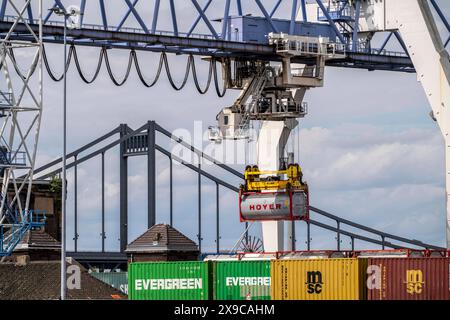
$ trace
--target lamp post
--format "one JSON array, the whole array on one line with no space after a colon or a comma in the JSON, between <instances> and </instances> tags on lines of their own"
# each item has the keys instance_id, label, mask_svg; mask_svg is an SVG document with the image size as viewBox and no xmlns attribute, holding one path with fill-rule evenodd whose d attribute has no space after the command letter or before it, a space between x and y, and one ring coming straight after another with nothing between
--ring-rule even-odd
<instances>
[{"instance_id":1,"label":"lamp post","mask_svg":"<svg viewBox=\"0 0 450 320\"><path fill-rule=\"evenodd\" d=\"M61 300L66 300L66 287L67 285L66 280L67 276L66 269L66 200L67 196L66 183L66 173L67 129L67 81L66 77L67 69L67 27L68 29L67 21L70 17L75 18L71 22L71 27L73 28L77 27L75 22L80 14L79 9L72 6L66 10L64 7L56 6L49 10L59 16L64 16L64 33L63 37L64 47L64 58L63 81L63 147L62 162L63 160L62 169L62 192L61 229Z\"/></svg>"}]
</instances>

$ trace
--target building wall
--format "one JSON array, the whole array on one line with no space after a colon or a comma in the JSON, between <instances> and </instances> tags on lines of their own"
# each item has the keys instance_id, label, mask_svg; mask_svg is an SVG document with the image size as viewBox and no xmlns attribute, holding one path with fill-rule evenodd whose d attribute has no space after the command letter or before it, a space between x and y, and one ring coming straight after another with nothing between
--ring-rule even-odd
<instances>
[{"instance_id":1,"label":"building wall","mask_svg":"<svg viewBox=\"0 0 450 320\"><path fill-rule=\"evenodd\" d=\"M198 260L199 254L198 252L171 252L167 253L134 253L128 255L128 263L135 262L151 262L151 261L155 262L160 261L160 262L167 261L194 261Z\"/></svg>"},{"instance_id":2,"label":"building wall","mask_svg":"<svg viewBox=\"0 0 450 320\"><path fill-rule=\"evenodd\" d=\"M56 240L61 241L61 190L60 183L48 181L49 180L40 180L33 183L30 201L30 209L37 211L45 211L46 217L46 224L44 230ZM10 186L8 193L9 202L15 196L13 186ZM21 194L22 203L25 203L26 193L26 189Z\"/></svg>"}]
</instances>

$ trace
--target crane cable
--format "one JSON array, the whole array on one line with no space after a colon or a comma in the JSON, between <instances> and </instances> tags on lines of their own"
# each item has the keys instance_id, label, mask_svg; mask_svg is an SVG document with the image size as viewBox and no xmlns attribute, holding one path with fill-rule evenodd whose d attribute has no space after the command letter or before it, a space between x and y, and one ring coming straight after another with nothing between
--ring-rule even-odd
<instances>
[{"instance_id":1,"label":"crane cable","mask_svg":"<svg viewBox=\"0 0 450 320\"><path fill-rule=\"evenodd\" d=\"M147 82L142 71L136 51L132 49L129 54L127 66L122 80L118 80L113 72L107 50L104 46L100 51L97 64L93 75L89 80L84 73L81 66L80 60L77 53L77 48L72 44L69 49L66 66L66 73L69 69L73 58L77 70L81 80L87 84L93 83L97 78L100 72L103 62L105 62L107 72L111 80L116 86L123 86L127 81L131 72L132 65L134 64L137 74L142 84L148 88L153 87L159 80L163 66L170 84L175 91L181 91L186 85L192 69L192 77L197 91L201 94L207 93L211 85L212 80L214 80L215 91L219 97L223 97L227 90L224 79L221 90L219 83L217 68L217 62L213 58L209 62L209 68L206 83L203 90L199 82L197 70L194 56L191 53L187 58L184 77L180 85L176 84L173 78L166 52L161 53L156 73L154 78L151 82ZM64 73L59 76L52 71L44 45L43 50L43 59L46 70L52 80L58 82L63 79ZM17 68L18 63L14 63L17 74L24 79L28 78ZM12 50L11 51L11 59L16 62ZM30 71L32 76L36 68Z\"/></svg>"}]
</instances>

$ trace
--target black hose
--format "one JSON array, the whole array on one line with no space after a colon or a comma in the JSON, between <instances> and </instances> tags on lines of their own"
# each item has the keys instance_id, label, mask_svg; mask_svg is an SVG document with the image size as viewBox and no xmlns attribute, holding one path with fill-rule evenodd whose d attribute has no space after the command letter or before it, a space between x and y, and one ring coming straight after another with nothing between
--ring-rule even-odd
<instances>
[{"instance_id":1,"label":"black hose","mask_svg":"<svg viewBox=\"0 0 450 320\"><path fill-rule=\"evenodd\" d=\"M219 97L223 97L225 94L227 89L225 83L223 83L223 88L222 92L220 91L218 82L217 67L215 59L213 63L213 67L214 79L216 92Z\"/></svg>"},{"instance_id":2,"label":"black hose","mask_svg":"<svg viewBox=\"0 0 450 320\"><path fill-rule=\"evenodd\" d=\"M44 62L47 72L52 80L58 82L62 80L64 76L64 70L63 73L60 75L62 76L57 77L54 75L49 64L45 48L43 45L43 58ZM69 50L65 68L65 72L67 72L69 69L72 58L73 53L74 49L71 47L70 46Z\"/></svg>"},{"instance_id":3,"label":"black hose","mask_svg":"<svg viewBox=\"0 0 450 320\"><path fill-rule=\"evenodd\" d=\"M194 83L198 92L201 94L206 94L209 89L211 83L212 77L213 65L212 58L209 63L208 77L206 85L204 89L202 90L199 84L197 75L195 61L194 57L192 57L192 67L193 77Z\"/></svg>"},{"instance_id":4,"label":"black hose","mask_svg":"<svg viewBox=\"0 0 450 320\"><path fill-rule=\"evenodd\" d=\"M98 60L97 67L93 76L90 80L88 80L82 71L77 54L76 47L72 44L73 50L74 59L76 66L77 70L80 77L86 84L90 84L94 82L98 76L100 72L103 61L104 53L104 49L100 50L99 58Z\"/></svg>"},{"instance_id":5,"label":"black hose","mask_svg":"<svg viewBox=\"0 0 450 320\"><path fill-rule=\"evenodd\" d=\"M154 79L150 84L146 81L142 72L140 68L139 62L137 57L137 53L133 50L132 51L134 59L135 67L135 68L139 78L144 86L148 88L152 87L156 84L159 79L164 61L162 53L160 56L160 59L157 72Z\"/></svg>"},{"instance_id":6,"label":"black hose","mask_svg":"<svg viewBox=\"0 0 450 320\"><path fill-rule=\"evenodd\" d=\"M110 65L107 49L103 48L103 54L105 58L105 61L108 73L113 83L117 86L122 86L127 80L130 74L131 69L133 61L133 58L131 52L130 52L128 61L128 65L124 76L122 80L123 81L117 81L115 78Z\"/></svg>"},{"instance_id":7,"label":"black hose","mask_svg":"<svg viewBox=\"0 0 450 320\"><path fill-rule=\"evenodd\" d=\"M176 84L173 78L166 53L162 52L160 56L159 63L155 77L151 83L147 82L142 71L136 51L132 49L129 55L126 71L121 81L117 80L112 70L107 50L104 46L100 51L98 61L93 75L91 79L87 78L82 69L75 45L71 44L68 53L67 62L65 66L65 72L68 72L73 57L78 74L84 83L89 84L95 82L99 75L104 61L106 65L107 72L111 80L116 86L120 86L124 85L130 76L131 68L134 63L137 74L142 84L148 88L152 87L157 83L160 78L163 65L169 82L173 88L178 91L182 90L186 86L191 70L195 86L200 95L208 92L211 86L212 79L214 81L215 89L218 96L223 97L226 92L226 85L224 80L222 91L219 87L218 75L216 61L212 58L209 63L208 75L206 83L203 90L199 82L194 56L191 53L187 58L184 77L180 85ZM58 82L62 80L64 76L64 72L59 76L55 74L52 69L44 46L43 47L43 59L45 67L49 76L53 81ZM27 76L23 75L17 65L13 50L9 49L11 59L14 63L15 71L22 79L27 80ZM31 77L35 71L38 64L35 64L28 77Z\"/></svg>"},{"instance_id":8,"label":"black hose","mask_svg":"<svg viewBox=\"0 0 450 320\"><path fill-rule=\"evenodd\" d=\"M175 82L173 80L168 62L167 56L165 52L162 53L163 56L165 69L167 77L172 87L177 91L183 89L187 82L189 76L190 70L191 60L191 56L188 56L187 62L186 65L184 78L180 86L176 86Z\"/></svg>"}]
</instances>

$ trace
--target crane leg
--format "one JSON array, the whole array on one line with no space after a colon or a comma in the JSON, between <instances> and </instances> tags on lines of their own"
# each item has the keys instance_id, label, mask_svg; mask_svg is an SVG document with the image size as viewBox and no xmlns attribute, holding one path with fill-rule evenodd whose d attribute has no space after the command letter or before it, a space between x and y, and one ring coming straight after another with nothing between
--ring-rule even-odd
<instances>
[{"instance_id":1,"label":"crane leg","mask_svg":"<svg viewBox=\"0 0 450 320\"><path fill-rule=\"evenodd\" d=\"M447 249L450 249L450 137L445 137L445 146L446 178L446 233Z\"/></svg>"},{"instance_id":2,"label":"crane leg","mask_svg":"<svg viewBox=\"0 0 450 320\"><path fill-rule=\"evenodd\" d=\"M293 119L289 119L285 121L263 121L262 124L258 139L258 149L257 163L260 170L265 171L275 171L280 169L281 162L284 155L284 150L291 131L299 123ZM264 247L264 251L269 252L284 251L284 221L264 221L262 224L262 230Z\"/></svg>"},{"instance_id":3,"label":"crane leg","mask_svg":"<svg viewBox=\"0 0 450 320\"><path fill-rule=\"evenodd\" d=\"M384 29L388 31L394 31L398 30L408 50L409 55L414 65L417 76L417 80L421 83L432 110L433 117L436 121L443 135L445 143L446 183L446 239L447 248L450 249L450 110L450 58L442 43L430 6L427 1L415 0L389 0L377 5L386 7L380 13L385 13L384 25ZM370 19L371 15L366 15L366 19Z\"/></svg>"}]
</instances>

